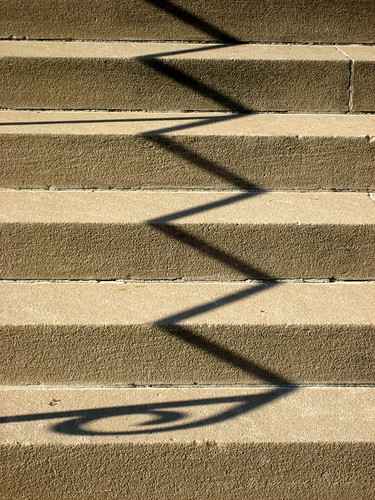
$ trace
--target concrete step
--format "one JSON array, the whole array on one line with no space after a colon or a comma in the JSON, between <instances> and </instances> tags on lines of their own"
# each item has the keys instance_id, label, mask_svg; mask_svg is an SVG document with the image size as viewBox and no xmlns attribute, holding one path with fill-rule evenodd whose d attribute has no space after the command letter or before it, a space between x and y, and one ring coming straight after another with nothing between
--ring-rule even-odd
<instances>
[{"instance_id":1,"label":"concrete step","mask_svg":"<svg viewBox=\"0 0 375 500\"><path fill-rule=\"evenodd\" d=\"M299 283L166 283L45 283L3 282L0 287L4 305L1 317L1 358L8 360L1 367L2 384L194 384L261 384L283 383L367 384L374 382L375 313L375 282Z\"/></svg>"},{"instance_id":2,"label":"concrete step","mask_svg":"<svg viewBox=\"0 0 375 500\"><path fill-rule=\"evenodd\" d=\"M305 192L216 192L118 191L46 191L10 190L1 192L2 213L1 224L3 252L1 277L5 279L120 279L128 278L153 279L185 278L189 279L298 278L375 279L374 245L375 209L374 201L365 193Z\"/></svg>"},{"instance_id":3,"label":"concrete step","mask_svg":"<svg viewBox=\"0 0 375 500\"><path fill-rule=\"evenodd\" d=\"M375 115L335 114L272 114L190 113L92 112L5 111L0 114L1 125L0 130L1 158L0 176L3 187L20 188L142 188L202 188L282 189L375 190Z\"/></svg>"},{"instance_id":4,"label":"concrete step","mask_svg":"<svg viewBox=\"0 0 375 500\"><path fill-rule=\"evenodd\" d=\"M0 37L17 37L61 39L136 39L236 41L240 40L274 42L375 42L375 9L373 0L342 0L338 2L330 0L285 0L278 2L271 0L232 0L230 3L218 0L197 1L188 3L183 0L126 0L112 0L108 2L101 0L87 0L78 2L77 0L51 0L47 3L42 0L29 0L26 4L16 0L1 0L2 21Z\"/></svg>"},{"instance_id":5,"label":"concrete step","mask_svg":"<svg viewBox=\"0 0 375 500\"><path fill-rule=\"evenodd\" d=\"M178 110L279 111L345 112L349 110L349 90L351 60L334 46L280 45L259 45L255 44L225 45L169 43L85 42L5 41L0 43L1 59L1 85L3 93L0 102L1 108L66 109L111 109L164 111ZM367 111L357 102L353 91L353 107ZM356 79L357 85L361 86L361 79Z\"/></svg>"},{"instance_id":6,"label":"concrete step","mask_svg":"<svg viewBox=\"0 0 375 500\"><path fill-rule=\"evenodd\" d=\"M334 499L373 498L372 478L374 455L374 388L256 388L102 389L11 387L3 390L3 402L1 406L3 487L0 498L47 499L61 500L72 499L169 499L274 499L285 498Z\"/></svg>"}]
</instances>

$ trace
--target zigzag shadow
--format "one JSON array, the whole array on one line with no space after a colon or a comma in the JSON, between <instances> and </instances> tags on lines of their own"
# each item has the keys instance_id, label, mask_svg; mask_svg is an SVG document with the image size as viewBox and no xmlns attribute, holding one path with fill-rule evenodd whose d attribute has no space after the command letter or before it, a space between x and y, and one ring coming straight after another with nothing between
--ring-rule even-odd
<instances>
[{"instance_id":1,"label":"zigzag shadow","mask_svg":"<svg viewBox=\"0 0 375 500\"><path fill-rule=\"evenodd\" d=\"M254 374L268 384L273 384L269 391L259 395L247 394L231 397L202 399L78 410L2 417L0 423L61 419L65 420L52 426L54 432L73 435L129 435L158 433L207 426L232 419L289 394L297 388L290 381L231 351L217 343L206 339L191 328L178 324L187 319L221 307L261 291L265 288L279 285L277 281L234 257L217 248L213 247L198 237L190 235L180 227L172 224L184 217L230 204L261 193L257 188L246 179L228 171L224 166L219 165L179 144L170 137L166 137L161 134L216 122L235 119L242 113L251 113L251 111L238 102L203 83L198 81L163 61L147 57L139 57L140 63L152 68L184 86L195 91L230 111L235 112L219 117L198 119L192 123L162 128L141 134L144 138L165 149L172 150L179 157L225 180L232 186L243 191L232 195L217 202L205 204L165 215L144 222L159 231L190 246L249 276L259 274L269 283L262 283L222 297L221 299L194 307L157 321L153 325L178 338L245 372ZM135 430L106 432L94 431L85 428L89 423L112 417L140 414L155 416L153 421L141 424L141 428ZM212 26L169 1L146 0L157 6L226 43L240 43L236 39ZM229 409L195 421L177 423L189 417L182 409L203 406L211 406L217 404L230 404ZM203 45L200 50L211 50ZM165 53L156 56L169 55Z\"/></svg>"}]
</instances>

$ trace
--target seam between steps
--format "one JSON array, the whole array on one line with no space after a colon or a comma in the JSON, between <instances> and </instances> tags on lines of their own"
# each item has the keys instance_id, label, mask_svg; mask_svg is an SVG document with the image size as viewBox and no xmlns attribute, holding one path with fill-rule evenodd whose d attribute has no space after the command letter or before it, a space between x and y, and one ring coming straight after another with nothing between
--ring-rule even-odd
<instances>
[{"instance_id":1,"label":"seam between steps","mask_svg":"<svg viewBox=\"0 0 375 500\"><path fill-rule=\"evenodd\" d=\"M345 46L353 45L353 42L337 41L333 42L321 41L277 41L251 40L243 40L235 39L231 42L227 42L213 39L211 40L189 39L142 39L122 38L118 39L92 38L48 38L20 37L13 36L9 37L0 37L0 41L19 42L17 41L28 42L55 42L72 43L76 42L95 43L140 43L159 44L172 43L184 45L257 45L308 46L314 45L321 46L331 46L335 47L336 45ZM375 46L375 42L368 42L362 41L354 43L357 45Z\"/></svg>"},{"instance_id":2,"label":"seam between steps","mask_svg":"<svg viewBox=\"0 0 375 500\"><path fill-rule=\"evenodd\" d=\"M271 189L256 189L252 190L242 189L232 189L202 188L123 188L108 188L74 187L60 188L52 186L46 186L44 187L0 187L0 193L23 192L62 192L67 193L72 192L77 193L90 193L97 192L109 194L113 192L126 193L166 193L170 194L174 193L185 194L197 193L204 194L215 194L244 193L257 195L268 194L285 194L289 193L296 194L364 194L372 195L368 189L359 190L357 189L303 189L283 189L279 190ZM369 141L371 143L374 139Z\"/></svg>"},{"instance_id":3,"label":"seam between steps","mask_svg":"<svg viewBox=\"0 0 375 500\"><path fill-rule=\"evenodd\" d=\"M103 113L144 113L151 114L155 113L160 114L177 114L186 115L192 113L230 115L278 115L282 114L285 115L344 115L348 114L348 111L319 111L277 110L269 111L265 110L259 111L253 111L242 113L238 111L224 110L217 110L207 109L203 110L189 109L172 109L165 111L141 108L137 109L111 108L112 109L104 108L91 109L83 108L10 108L0 108L0 112L5 112L9 111L18 112L23 112L25 111L38 113L43 112L63 113L82 112L94 114L98 112ZM351 112L350 115L361 116L374 116L375 112L369 111L358 111L356 112Z\"/></svg>"},{"instance_id":4,"label":"seam between steps","mask_svg":"<svg viewBox=\"0 0 375 500\"><path fill-rule=\"evenodd\" d=\"M176 389L180 388L191 389L264 389L270 389L275 388L280 389L284 388L307 389L318 389L356 388L375 389L375 385L371 383L366 384L362 383L355 384L349 383L333 383L331 384L323 383L279 385L275 384L198 384L115 384L91 385L51 384L41 384L37 385L33 384L8 384L0 385L0 390L26 389L33 390L59 389L76 390L97 390L116 389L120 390L139 389Z\"/></svg>"},{"instance_id":5,"label":"seam between steps","mask_svg":"<svg viewBox=\"0 0 375 500\"><path fill-rule=\"evenodd\" d=\"M320 279L316 278L304 279L301 278L287 279L280 278L276 279L247 279L225 280L221 279L215 280L204 280L200 279L194 280L188 280L183 278L167 279L125 279L111 279L107 280L103 279L29 279L0 279L0 286L2 283L45 284L65 284L63 283L75 284L94 283L99 284L103 283L108 284L172 284L176 283L200 285L201 284L231 284L235 285L248 284L273 284L277 283L292 284L368 284L375 283L375 279L347 280L336 280L331 278L327 279Z\"/></svg>"}]
</instances>

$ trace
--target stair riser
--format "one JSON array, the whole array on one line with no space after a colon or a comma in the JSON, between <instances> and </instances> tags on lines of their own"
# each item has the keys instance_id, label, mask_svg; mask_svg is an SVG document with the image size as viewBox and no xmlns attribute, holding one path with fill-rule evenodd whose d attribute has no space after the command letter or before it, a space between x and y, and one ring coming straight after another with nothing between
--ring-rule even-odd
<instances>
[{"instance_id":1,"label":"stair riser","mask_svg":"<svg viewBox=\"0 0 375 500\"><path fill-rule=\"evenodd\" d=\"M322 225L270 224L266 225L220 224L185 224L181 226L159 224L152 227L144 224L18 224L3 224L2 229L3 260L1 278L6 279L162 279L182 278L191 279L298 278L375 279L373 252L374 225Z\"/></svg>"},{"instance_id":2,"label":"stair riser","mask_svg":"<svg viewBox=\"0 0 375 500\"><path fill-rule=\"evenodd\" d=\"M212 40L229 40L233 38L241 40L276 42L374 42L375 9L372 0L348 0L337 2L322 0L312 2L308 0L285 0L281 3L270 0L233 0L230 4L221 0L206 0L202 2L187 2L183 0L165 1L113 0L106 2L99 0L87 0L79 2L75 0L50 0L47 4L41 0L30 0L20 8L20 2L16 0L1 0L1 8L3 20L0 36L7 38L12 36L19 37L61 39L109 39Z\"/></svg>"},{"instance_id":3,"label":"stair riser","mask_svg":"<svg viewBox=\"0 0 375 500\"><path fill-rule=\"evenodd\" d=\"M299 326L287 325L274 326L260 325L194 325L164 326L140 325L136 326L42 325L5 326L1 328L2 358L8 361L1 367L1 378L3 384L83 384L87 385L122 384L276 384L282 381L295 384L315 383L322 384L368 384L374 382L373 352L375 343L375 330L369 325L358 326L324 325Z\"/></svg>"},{"instance_id":4,"label":"stair riser","mask_svg":"<svg viewBox=\"0 0 375 500\"><path fill-rule=\"evenodd\" d=\"M371 142L361 137L268 137L194 136L193 130L191 135L169 137L157 135L145 137L126 135L87 135L5 134L1 136L1 181L3 187L20 188L44 188L52 186L58 188L213 188L292 189L361 190L374 189L375 141Z\"/></svg>"},{"instance_id":5,"label":"stair riser","mask_svg":"<svg viewBox=\"0 0 375 500\"><path fill-rule=\"evenodd\" d=\"M317 500L323 498L339 498L345 500L356 498L373 498L372 465L374 458L372 443L266 443L248 444L244 443L224 444L201 442L190 444L176 442L159 444L151 443L145 444L80 444L62 445L56 444L34 445L3 445L1 453L5 476L2 491L2 499L19 498L30 500L48 499L59 500L77 499L88 500L114 499L145 500L145 491L149 500L161 499L178 500L185 498L201 500L220 498L228 500L248 499L307 498Z\"/></svg>"},{"instance_id":6,"label":"stair riser","mask_svg":"<svg viewBox=\"0 0 375 500\"><path fill-rule=\"evenodd\" d=\"M195 59L173 58L163 60L153 59L74 58L74 50L66 57L4 57L1 65L3 97L0 102L1 107L20 109L78 109L175 110L279 111L344 112L348 110L349 61L333 48L337 55L336 60L287 60L261 60L199 59L199 51Z\"/></svg>"}]
</instances>

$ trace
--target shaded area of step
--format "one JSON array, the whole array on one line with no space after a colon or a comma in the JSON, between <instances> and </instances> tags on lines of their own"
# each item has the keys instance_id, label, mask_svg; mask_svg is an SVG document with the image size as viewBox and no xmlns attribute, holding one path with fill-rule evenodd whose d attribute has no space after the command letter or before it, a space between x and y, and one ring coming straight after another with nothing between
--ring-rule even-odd
<instances>
[{"instance_id":1,"label":"shaded area of step","mask_svg":"<svg viewBox=\"0 0 375 500\"><path fill-rule=\"evenodd\" d=\"M206 40L232 42L242 40L249 41L282 42L374 42L375 10L373 0L342 0L338 1L326 0L285 0L277 2L273 0L233 0L230 4L221 0L210 0L189 2L182 0L113 0L106 2L99 0L82 1L72 0L49 0L48 4L40 0L29 0L26 5L18 0L3 0L0 2L3 20L0 36L9 37L84 39L133 39Z\"/></svg>"},{"instance_id":2,"label":"shaded area of step","mask_svg":"<svg viewBox=\"0 0 375 500\"><path fill-rule=\"evenodd\" d=\"M181 113L104 112L3 111L1 115L0 131L1 155L1 181L3 187L42 188L53 186L59 188L214 188L236 187L246 189L338 189L363 190L375 188L374 166L375 162L375 116L339 114L255 114Z\"/></svg>"},{"instance_id":3,"label":"shaded area of step","mask_svg":"<svg viewBox=\"0 0 375 500\"><path fill-rule=\"evenodd\" d=\"M296 390L277 388L201 389L81 389L13 387L4 389L1 422L4 432L2 443L2 466L6 476L3 486L3 499L17 496L31 499L44 498L46 485L53 490L53 498L143 498L146 489L148 498L226 498L230 499L251 498L309 497L372 498L373 433L371 428L374 390L363 388L300 388Z\"/></svg>"},{"instance_id":4,"label":"shaded area of step","mask_svg":"<svg viewBox=\"0 0 375 500\"><path fill-rule=\"evenodd\" d=\"M2 108L69 109L182 110L227 110L243 112L256 111L306 111L343 112L348 110L350 67L349 59L333 46L281 45L224 45L165 43L128 43L9 41L4 41L0 43L3 94L0 103Z\"/></svg>"},{"instance_id":5,"label":"shaded area of step","mask_svg":"<svg viewBox=\"0 0 375 500\"><path fill-rule=\"evenodd\" d=\"M23 191L2 191L2 244L7 250L7 257L3 256L2 279L74 279L175 278L226 279L261 277L272 278L308 278L373 279L375 275L373 252L375 209L373 201L365 193L221 192L167 192L125 191L121 192L57 191Z\"/></svg>"},{"instance_id":6,"label":"shaded area of step","mask_svg":"<svg viewBox=\"0 0 375 500\"><path fill-rule=\"evenodd\" d=\"M0 288L4 303L1 325L1 357L7 360L1 370L2 381L9 384L36 383L132 384L213 383L217 384L258 383L342 383L372 383L374 371L375 320L373 306L375 299L375 283L255 283L251 284L163 283L2 283Z\"/></svg>"}]
</instances>

